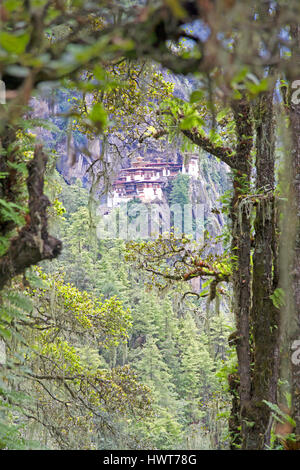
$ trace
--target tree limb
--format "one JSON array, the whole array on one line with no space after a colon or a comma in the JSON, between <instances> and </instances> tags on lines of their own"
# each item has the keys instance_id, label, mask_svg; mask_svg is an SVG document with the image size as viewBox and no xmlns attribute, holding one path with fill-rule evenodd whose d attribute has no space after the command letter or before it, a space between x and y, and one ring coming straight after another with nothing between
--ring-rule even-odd
<instances>
[{"instance_id":1,"label":"tree limb","mask_svg":"<svg viewBox=\"0 0 300 470\"><path fill-rule=\"evenodd\" d=\"M44 194L44 177L47 161L47 156L43 151L43 145L39 144L35 146L34 158L27 164L28 172L27 185L29 197L29 212L28 223L22 228L17 236L11 240L10 246L5 256L0 259L0 290L16 275L21 274L27 268L45 259L53 259L61 252L62 244L59 240L49 235L47 224L47 209L50 205L50 201Z\"/></svg>"},{"instance_id":2,"label":"tree limb","mask_svg":"<svg viewBox=\"0 0 300 470\"><path fill-rule=\"evenodd\" d=\"M213 144L209 138L204 136L199 132L197 128L193 128L192 130L182 130L182 133L188 138L195 144L200 147L207 152L217 157L226 164L233 169L239 169L238 162L236 158L236 154L234 150L229 147L218 146Z\"/></svg>"}]
</instances>

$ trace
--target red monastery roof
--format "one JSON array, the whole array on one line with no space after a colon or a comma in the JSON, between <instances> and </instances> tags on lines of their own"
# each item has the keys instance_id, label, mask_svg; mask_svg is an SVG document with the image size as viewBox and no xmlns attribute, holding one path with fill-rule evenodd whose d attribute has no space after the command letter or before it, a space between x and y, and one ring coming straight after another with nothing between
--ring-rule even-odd
<instances>
[{"instance_id":1,"label":"red monastery roof","mask_svg":"<svg viewBox=\"0 0 300 470\"><path fill-rule=\"evenodd\" d=\"M126 200L135 196L146 202L152 201L157 197L160 201L163 197L163 184L167 178L172 178L182 171L186 170L187 165L170 162L165 162L158 158L155 162L144 161L142 157L138 157L129 168L122 169L113 184L113 189L112 204L122 202L122 199ZM194 159L192 155L191 160Z\"/></svg>"},{"instance_id":2,"label":"red monastery roof","mask_svg":"<svg viewBox=\"0 0 300 470\"><path fill-rule=\"evenodd\" d=\"M149 198L149 194L145 195L144 190L151 188L154 193L152 197L156 197L158 191L162 192L162 186L165 180L166 172L168 173L168 176L175 176L181 169L183 165L171 162L163 162L160 158L155 162L150 162L144 161L142 157L138 157L136 161L132 162L132 166L121 170L117 178L113 183L113 187L116 193L121 197L131 197L134 195L144 198Z\"/></svg>"},{"instance_id":3,"label":"red monastery roof","mask_svg":"<svg viewBox=\"0 0 300 470\"><path fill-rule=\"evenodd\" d=\"M163 182L163 180L162 180L156 179L158 180L139 180L141 181L134 180L126 181L118 180L114 182L114 185L130 185L137 184L135 185L147 183L156 184L162 184Z\"/></svg>"}]
</instances>

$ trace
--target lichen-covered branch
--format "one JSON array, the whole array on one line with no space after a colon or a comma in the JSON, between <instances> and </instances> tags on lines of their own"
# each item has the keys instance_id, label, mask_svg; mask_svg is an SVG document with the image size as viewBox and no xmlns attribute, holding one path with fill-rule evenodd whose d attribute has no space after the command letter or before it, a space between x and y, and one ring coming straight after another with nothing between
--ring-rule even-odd
<instances>
[{"instance_id":1,"label":"lichen-covered branch","mask_svg":"<svg viewBox=\"0 0 300 470\"><path fill-rule=\"evenodd\" d=\"M193 143L201 148L208 153L215 156L228 165L231 169L239 169L236 154L234 150L229 147L219 146L213 144L210 138L202 135L196 127L191 130L182 130L182 133L193 142Z\"/></svg>"},{"instance_id":2,"label":"lichen-covered branch","mask_svg":"<svg viewBox=\"0 0 300 470\"><path fill-rule=\"evenodd\" d=\"M35 146L34 157L28 164L28 172L27 185L29 197L28 207L29 211L27 218L27 224L21 228L17 236L12 239L7 253L0 260L0 290L16 275L23 273L25 269L45 259L53 259L60 253L62 246L60 241L48 233L47 218L47 209L51 203L44 193L44 178L47 160L47 156L43 149L42 145L39 144Z\"/></svg>"}]
</instances>

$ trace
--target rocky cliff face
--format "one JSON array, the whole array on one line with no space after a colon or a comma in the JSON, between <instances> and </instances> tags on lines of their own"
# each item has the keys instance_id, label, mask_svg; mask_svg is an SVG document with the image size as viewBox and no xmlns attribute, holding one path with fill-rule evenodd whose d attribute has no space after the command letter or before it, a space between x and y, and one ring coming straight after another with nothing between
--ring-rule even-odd
<instances>
[{"instance_id":1,"label":"rocky cliff face","mask_svg":"<svg viewBox=\"0 0 300 470\"><path fill-rule=\"evenodd\" d=\"M110 184L117 175L120 169L130 166L129 154L134 155L134 159L140 156L150 161L159 157L166 161L171 161L181 163L185 156L178 148L177 144L159 140L152 140L145 145L136 142L127 146L123 146L120 153L111 151L112 145L104 152L102 137L97 138L91 141L77 131L73 133L69 132L69 121L61 115L67 111L69 105L70 91L59 90L55 95L54 101L51 93L44 93L42 97L32 99L33 117L46 119L49 124L49 128L38 128L36 132L43 141L45 145L55 151L57 155L57 168L67 182L71 184L75 179L79 178L87 188L96 183L96 191L101 202L105 204L107 192L110 188ZM219 234L224 222L223 216L218 210L219 204L218 199L229 186L228 172L226 166L209 155L200 153L199 158L199 177L191 180L190 191L190 198L191 202L204 205L206 229L213 235ZM194 86L193 82L187 78L171 77L174 83L174 95L186 100ZM110 136L112 144L116 147L118 142L114 140L114 136Z\"/></svg>"}]
</instances>

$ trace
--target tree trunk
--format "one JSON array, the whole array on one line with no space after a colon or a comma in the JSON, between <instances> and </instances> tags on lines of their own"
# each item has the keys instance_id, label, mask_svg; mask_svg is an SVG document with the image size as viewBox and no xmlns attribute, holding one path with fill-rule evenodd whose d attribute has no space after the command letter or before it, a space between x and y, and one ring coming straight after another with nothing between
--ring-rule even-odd
<instances>
[{"instance_id":1,"label":"tree trunk","mask_svg":"<svg viewBox=\"0 0 300 470\"><path fill-rule=\"evenodd\" d=\"M291 285L292 300L290 304L290 314L295 328L292 339L291 346L293 352L292 357L292 410L296 425L296 433L300 438L300 103L292 100L290 108L290 122L292 139L291 166L291 180L289 204L290 208L290 218L292 237L291 236L292 248ZM300 27L298 24L293 30L292 34L295 40L295 46L294 55L296 63L299 63L300 57Z\"/></svg>"},{"instance_id":2,"label":"tree trunk","mask_svg":"<svg viewBox=\"0 0 300 470\"><path fill-rule=\"evenodd\" d=\"M281 270L281 284L285 293L285 301L281 313L281 378L285 383L284 392L291 396L292 406L291 414L296 424L295 432L298 446L300 441L300 104L291 93L289 97L290 147L285 150L285 180L288 184L288 201L285 208L282 228L280 266ZM299 63L300 34L299 25L293 25L291 30L295 45L293 53L295 60Z\"/></svg>"},{"instance_id":3,"label":"tree trunk","mask_svg":"<svg viewBox=\"0 0 300 470\"><path fill-rule=\"evenodd\" d=\"M28 211L26 225L19 229L17 235L10 239L10 243L6 253L0 259L0 292L14 276L24 273L27 268L45 259L52 259L60 254L62 247L62 243L57 239L48 233L48 223L47 209L50 205L50 202L44 193L44 177L46 169L47 160L47 156L44 152L41 144L36 144L33 159L29 161L27 165L28 173L27 183L28 197ZM12 202L18 196L18 192L13 190L19 182L16 175L16 171L10 171L0 186L3 195L6 195L6 202ZM9 230L18 228L12 224L8 224L4 221L0 220L0 235L4 237L9 235ZM2 166L5 166L4 161L4 157L2 157Z\"/></svg>"},{"instance_id":4,"label":"tree trunk","mask_svg":"<svg viewBox=\"0 0 300 470\"><path fill-rule=\"evenodd\" d=\"M277 253L275 235L275 212L274 189L275 179L274 170L275 162L274 151L275 145L273 99L273 90L260 95L256 109L256 211L254 226L255 234L253 261L251 328L253 339L253 362L251 396L248 413L248 418L251 422L246 432L244 445L245 449L263 449L270 441L270 429L268 425L270 418L270 409L263 401L263 399L276 404L277 398L278 365L279 351L279 311L273 304L271 297L278 283L278 278L276 265L277 261Z\"/></svg>"},{"instance_id":5,"label":"tree trunk","mask_svg":"<svg viewBox=\"0 0 300 470\"><path fill-rule=\"evenodd\" d=\"M291 167L292 176L291 183L291 188L289 201L290 211L290 227L292 234L291 240L292 244L292 259L290 275L292 296L290 304L290 316L295 328L291 340L291 348L294 352L292 355L292 397L293 413L296 424L296 432L300 437L300 343L300 104L291 104L290 120L292 136L292 150L291 154L292 158Z\"/></svg>"},{"instance_id":6,"label":"tree trunk","mask_svg":"<svg viewBox=\"0 0 300 470\"><path fill-rule=\"evenodd\" d=\"M251 277L250 266L251 240L250 236L251 226L249 214L246 207L243 203L243 197L249 190L251 170L251 152L253 141L252 120L250 106L247 100L243 99L232 103L232 107L236 124L238 141L237 148L237 157L239 164L239 170L234 172L234 179L233 183L234 191L231 207L232 241L233 271L233 284L234 310L236 321L237 334L236 335L236 347L238 360L240 419L241 436L232 436L235 440L234 445L242 440L246 430L247 412L251 389L250 364L250 335L249 324L251 300ZM231 422L237 424L236 407L237 405L235 396L233 398Z\"/></svg>"}]
</instances>

